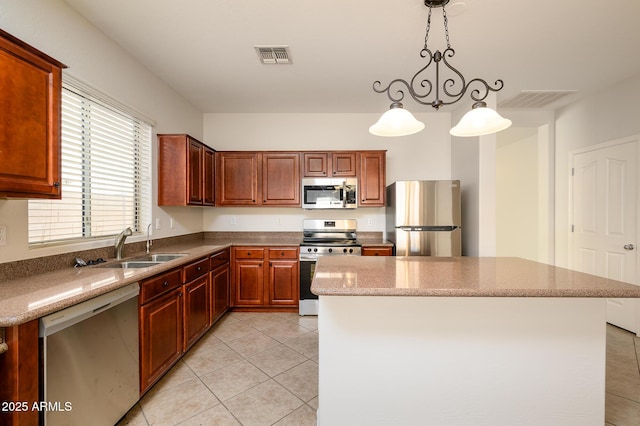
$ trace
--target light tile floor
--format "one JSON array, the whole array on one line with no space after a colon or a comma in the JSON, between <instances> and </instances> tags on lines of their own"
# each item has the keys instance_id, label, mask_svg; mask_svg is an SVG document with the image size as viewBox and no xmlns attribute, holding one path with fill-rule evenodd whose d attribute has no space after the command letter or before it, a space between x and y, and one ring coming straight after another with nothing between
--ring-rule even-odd
<instances>
[{"instance_id":1,"label":"light tile floor","mask_svg":"<svg viewBox=\"0 0 640 426\"><path fill-rule=\"evenodd\" d=\"M605 409L606 413L606 425L625 426L640 426L640 339L634 334L607 324L607 340L606 393Z\"/></svg>"},{"instance_id":2,"label":"light tile floor","mask_svg":"<svg viewBox=\"0 0 640 426\"><path fill-rule=\"evenodd\" d=\"M300 317L297 313L248 313L232 312L223 317L141 400L118 425L262 425L295 426L316 425L316 415L318 395L318 347L317 316Z\"/></svg>"},{"instance_id":3,"label":"light tile floor","mask_svg":"<svg viewBox=\"0 0 640 426\"><path fill-rule=\"evenodd\" d=\"M303 426L316 424L318 373L318 346L317 317L301 317L296 314L270 313L233 313L228 314L205 335L161 381L156 384L118 425L252 425ZM640 337L608 324L607 329L606 405L606 425L625 426L636 426L640 424Z\"/></svg>"}]
</instances>

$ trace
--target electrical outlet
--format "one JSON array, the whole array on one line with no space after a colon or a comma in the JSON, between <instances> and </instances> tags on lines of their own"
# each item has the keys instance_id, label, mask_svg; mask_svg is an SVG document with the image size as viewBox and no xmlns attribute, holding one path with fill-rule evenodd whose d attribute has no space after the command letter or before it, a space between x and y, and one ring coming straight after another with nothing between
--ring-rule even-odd
<instances>
[{"instance_id":1,"label":"electrical outlet","mask_svg":"<svg viewBox=\"0 0 640 426\"><path fill-rule=\"evenodd\" d=\"M6 244L6 238L7 230L5 225L0 225L0 246L5 246Z\"/></svg>"},{"instance_id":2,"label":"electrical outlet","mask_svg":"<svg viewBox=\"0 0 640 426\"><path fill-rule=\"evenodd\" d=\"M170 229L174 229L174 221L173 217L170 217L170 219L169 223Z\"/></svg>"},{"instance_id":3,"label":"electrical outlet","mask_svg":"<svg viewBox=\"0 0 640 426\"><path fill-rule=\"evenodd\" d=\"M155 220L155 229L157 230L161 229L161 220L158 216Z\"/></svg>"},{"instance_id":4,"label":"electrical outlet","mask_svg":"<svg viewBox=\"0 0 640 426\"><path fill-rule=\"evenodd\" d=\"M369 226L373 225L373 219L371 218L368 219L368 224Z\"/></svg>"},{"instance_id":5,"label":"electrical outlet","mask_svg":"<svg viewBox=\"0 0 640 426\"><path fill-rule=\"evenodd\" d=\"M232 216L230 219L230 223L231 225L235 225L237 224L237 220L235 216Z\"/></svg>"}]
</instances>

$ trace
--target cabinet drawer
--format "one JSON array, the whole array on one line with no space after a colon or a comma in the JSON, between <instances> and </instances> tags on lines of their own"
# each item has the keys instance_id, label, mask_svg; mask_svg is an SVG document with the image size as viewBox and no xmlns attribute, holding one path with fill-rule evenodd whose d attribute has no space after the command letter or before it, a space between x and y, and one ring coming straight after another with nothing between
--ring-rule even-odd
<instances>
[{"instance_id":1,"label":"cabinet drawer","mask_svg":"<svg viewBox=\"0 0 640 426\"><path fill-rule=\"evenodd\" d=\"M270 248L268 251L269 259L298 259L298 248Z\"/></svg>"},{"instance_id":2,"label":"cabinet drawer","mask_svg":"<svg viewBox=\"0 0 640 426\"><path fill-rule=\"evenodd\" d=\"M248 248L238 247L234 249L235 259L264 259L264 248Z\"/></svg>"},{"instance_id":3,"label":"cabinet drawer","mask_svg":"<svg viewBox=\"0 0 640 426\"><path fill-rule=\"evenodd\" d=\"M227 263L229 263L230 259L230 253L229 249L227 249L220 252L213 254L210 258L210 270L214 271L213 270Z\"/></svg>"},{"instance_id":4,"label":"cabinet drawer","mask_svg":"<svg viewBox=\"0 0 640 426\"><path fill-rule=\"evenodd\" d=\"M202 275L209 271L209 258L205 258L190 264L184 267L184 283L189 282Z\"/></svg>"},{"instance_id":5,"label":"cabinet drawer","mask_svg":"<svg viewBox=\"0 0 640 426\"><path fill-rule=\"evenodd\" d=\"M182 284L182 276L180 268L148 279L141 282L140 299L140 304L144 304L155 297L179 286Z\"/></svg>"},{"instance_id":6,"label":"cabinet drawer","mask_svg":"<svg viewBox=\"0 0 640 426\"><path fill-rule=\"evenodd\" d=\"M392 256L394 250L390 247L362 247L361 251L361 255L364 256Z\"/></svg>"}]
</instances>

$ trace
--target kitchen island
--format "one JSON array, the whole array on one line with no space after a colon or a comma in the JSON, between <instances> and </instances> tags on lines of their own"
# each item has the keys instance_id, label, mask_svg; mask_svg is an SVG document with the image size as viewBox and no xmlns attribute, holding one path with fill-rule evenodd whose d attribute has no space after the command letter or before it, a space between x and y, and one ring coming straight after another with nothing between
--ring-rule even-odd
<instances>
[{"instance_id":1,"label":"kitchen island","mask_svg":"<svg viewBox=\"0 0 640 426\"><path fill-rule=\"evenodd\" d=\"M320 297L319 320L319 396L318 425L426 425L604 425L606 332L606 298L640 298L640 287L590 275L516 258L363 257L359 258L321 257L317 264L312 291Z\"/></svg>"}]
</instances>

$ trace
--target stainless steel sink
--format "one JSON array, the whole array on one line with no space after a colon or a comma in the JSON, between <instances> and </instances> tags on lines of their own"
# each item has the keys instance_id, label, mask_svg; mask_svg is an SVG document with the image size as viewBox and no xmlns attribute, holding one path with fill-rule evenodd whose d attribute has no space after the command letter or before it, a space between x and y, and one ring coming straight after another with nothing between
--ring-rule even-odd
<instances>
[{"instance_id":1,"label":"stainless steel sink","mask_svg":"<svg viewBox=\"0 0 640 426\"><path fill-rule=\"evenodd\" d=\"M107 264L100 266L106 268L120 268L124 269L141 268L146 268L161 264L164 262L156 261L123 261L125 262L120 262Z\"/></svg>"},{"instance_id":2,"label":"stainless steel sink","mask_svg":"<svg viewBox=\"0 0 640 426\"><path fill-rule=\"evenodd\" d=\"M160 253L156 254L151 254L137 258L133 259L135 261L140 261L161 262L165 262L180 258L187 256L187 254L183 253Z\"/></svg>"}]
</instances>

